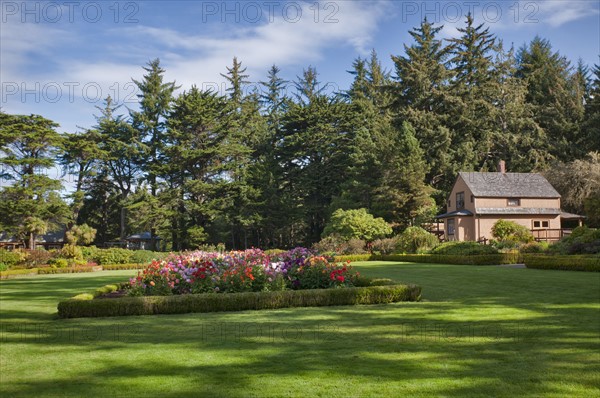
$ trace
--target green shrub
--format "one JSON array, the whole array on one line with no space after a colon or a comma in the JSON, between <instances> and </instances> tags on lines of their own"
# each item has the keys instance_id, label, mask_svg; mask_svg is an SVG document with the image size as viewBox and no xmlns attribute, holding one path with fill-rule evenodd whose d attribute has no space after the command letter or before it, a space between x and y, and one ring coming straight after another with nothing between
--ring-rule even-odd
<instances>
[{"instance_id":1,"label":"green shrub","mask_svg":"<svg viewBox=\"0 0 600 398\"><path fill-rule=\"evenodd\" d=\"M80 247L70 244L66 244L68 245L63 246L59 253L59 257L65 259L77 261L83 261L84 259L82 251Z\"/></svg>"},{"instance_id":2,"label":"green shrub","mask_svg":"<svg viewBox=\"0 0 600 398\"><path fill-rule=\"evenodd\" d=\"M381 254L385 255L387 254L391 254L397 251L398 241L397 237L393 237L395 238L391 238L377 239L371 243L371 252L374 254Z\"/></svg>"},{"instance_id":3,"label":"green shrub","mask_svg":"<svg viewBox=\"0 0 600 398\"><path fill-rule=\"evenodd\" d=\"M570 235L564 237L560 242L555 245L554 250L563 254L596 254L600 253L600 229L594 229L583 226L574 229Z\"/></svg>"},{"instance_id":4,"label":"green shrub","mask_svg":"<svg viewBox=\"0 0 600 398\"><path fill-rule=\"evenodd\" d=\"M48 264L57 268L64 268L68 266L69 264L67 260L63 258L54 258L56 259L51 259L48 263Z\"/></svg>"},{"instance_id":5,"label":"green shrub","mask_svg":"<svg viewBox=\"0 0 600 398\"><path fill-rule=\"evenodd\" d=\"M95 246L82 246L81 249L83 257L86 261L97 261L97 254L100 249L99 249Z\"/></svg>"},{"instance_id":6,"label":"green shrub","mask_svg":"<svg viewBox=\"0 0 600 398\"><path fill-rule=\"evenodd\" d=\"M511 241L523 243L528 243L534 241L534 238L530 230L516 222L500 219L493 225L492 230L492 235L497 239L501 241Z\"/></svg>"},{"instance_id":7,"label":"green shrub","mask_svg":"<svg viewBox=\"0 0 600 398\"><path fill-rule=\"evenodd\" d=\"M478 255L497 254L499 251L490 245L483 245L476 242L468 241L452 241L443 243L438 246L430 251L431 254L460 255Z\"/></svg>"},{"instance_id":8,"label":"green shrub","mask_svg":"<svg viewBox=\"0 0 600 398\"><path fill-rule=\"evenodd\" d=\"M429 250L439 245L439 239L434 235L422 228L413 226L407 228L397 237L398 243L397 249L399 252L412 253L417 253Z\"/></svg>"},{"instance_id":9,"label":"green shrub","mask_svg":"<svg viewBox=\"0 0 600 398\"><path fill-rule=\"evenodd\" d=\"M101 265L108 264L123 264L132 263L131 259L135 251L119 248L110 248L108 249L99 249L96 254L96 262Z\"/></svg>"},{"instance_id":10,"label":"green shrub","mask_svg":"<svg viewBox=\"0 0 600 398\"><path fill-rule=\"evenodd\" d=\"M162 259L166 253L162 253L145 250L134 250L129 260L132 263L143 263L147 264L151 263L154 259Z\"/></svg>"},{"instance_id":11,"label":"green shrub","mask_svg":"<svg viewBox=\"0 0 600 398\"><path fill-rule=\"evenodd\" d=\"M2 263L9 267L22 263L26 258L26 254L21 251L8 251L0 248L0 263Z\"/></svg>"},{"instance_id":12,"label":"green shrub","mask_svg":"<svg viewBox=\"0 0 600 398\"><path fill-rule=\"evenodd\" d=\"M23 250L26 256L24 262L23 262L26 268L34 268L38 267L42 265L46 265L51 258L53 258L53 254L45 250L37 249L33 250Z\"/></svg>"},{"instance_id":13,"label":"green shrub","mask_svg":"<svg viewBox=\"0 0 600 398\"><path fill-rule=\"evenodd\" d=\"M560 270L579 271L600 272L600 256L560 255L525 255L522 257L527 268Z\"/></svg>"},{"instance_id":14,"label":"green shrub","mask_svg":"<svg viewBox=\"0 0 600 398\"><path fill-rule=\"evenodd\" d=\"M251 292L224 294L214 294L210 293L168 296L129 297L111 299L91 299L95 296L91 294L77 296L71 299L59 302L58 307L58 315L63 318L120 316L137 315L170 314L201 312L239 311L297 307L378 304L406 301L419 301L421 296L421 287L414 285L394 285L392 286L377 286L329 289L319 289L267 292Z\"/></svg>"},{"instance_id":15,"label":"green shrub","mask_svg":"<svg viewBox=\"0 0 600 398\"><path fill-rule=\"evenodd\" d=\"M520 247L520 252L525 254L526 253L532 254L539 253L544 253L548 251L550 246L549 243L545 242L531 242Z\"/></svg>"},{"instance_id":16,"label":"green shrub","mask_svg":"<svg viewBox=\"0 0 600 398\"><path fill-rule=\"evenodd\" d=\"M8 264L7 264L0 262L0 272L8 270L9 267Z\"/></svg>"},{"instance_id":17,"label":"green shrub","mask_svg":"<svg viewBox=\"0 0 600 398\"><path fill-rule=\"evenodd\" d=\"M348 240L343 239L338 235L334 234L324 238L319 242L313 245L313 249L317 252L323 255L330 254L344 255L363 254L365 253L366 242L362 240L353 238Z\"/></svg>"}]
</instances>

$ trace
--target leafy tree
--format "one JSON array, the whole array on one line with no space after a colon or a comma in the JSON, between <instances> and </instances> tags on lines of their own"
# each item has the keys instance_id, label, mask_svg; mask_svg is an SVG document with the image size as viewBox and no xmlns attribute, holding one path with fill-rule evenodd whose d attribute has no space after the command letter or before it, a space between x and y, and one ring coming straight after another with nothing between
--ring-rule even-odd
<instances>
[{"instance_id":1,"label":"leafy tree","mask_svg":"<svg viewBox=\"0 0 600 398\"><path fill-rule=\"evenodd\" d=\"M567 163L557 163L552 165L544 174L548 180L562 196L561 201L562 205L569 211L587 216L587 223L593 226L600 226L600 216L598 203L600 196L600 153L596 152L591 152L584 159L580 159Z\"/></svg>"},{"instance_id":2,"label":"leafy tree","mask_svg":"<svg viewBox=\"0 0 600 398\"><path fill-rule=\"evenodd\" d=\"M390 235L392 232L392 227L381 218L374 218L365 208L348 210L338 209L332 215L323 232L324 237L335 234L347 240L354 238L364 240L368 242Z\"/></svg>"},{"instance_id":3,"label":"leafy tree","mask_svg":"<svg viewBox=\"0 0 600 398\"><path fill-rule=\"evenodd\" d=\"M0 221L11 233L22 233L28 235L28 247L33 249L36 235L44 233L49 229L54 229L68 220L68 207L58 194L61 187L60 180L52 178L46 173L55 166L55 157L59 153L62 142L61 137L55 130L57 124L38 115L10 115L2 114L0 128L0 162L4 169L4 178L14 183L3 188L0 192Z\"/></svg>"}]
</instances>

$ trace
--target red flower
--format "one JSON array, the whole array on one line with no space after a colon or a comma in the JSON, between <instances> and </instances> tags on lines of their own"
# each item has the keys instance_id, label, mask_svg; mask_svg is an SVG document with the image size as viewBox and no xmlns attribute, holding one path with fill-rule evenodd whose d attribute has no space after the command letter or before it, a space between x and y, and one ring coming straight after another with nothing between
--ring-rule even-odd
<instances>
[{"instance_id":1,"label":"red flower","mask_svg":"<svg viewBox=\"0 0 600 398\"><path fill-rule=\"evenodd\" d=\"M344 276L340 275L338 277L337 275L337 280L340 282L344 282L345 279Z\"/></svg>"}]
</instances>

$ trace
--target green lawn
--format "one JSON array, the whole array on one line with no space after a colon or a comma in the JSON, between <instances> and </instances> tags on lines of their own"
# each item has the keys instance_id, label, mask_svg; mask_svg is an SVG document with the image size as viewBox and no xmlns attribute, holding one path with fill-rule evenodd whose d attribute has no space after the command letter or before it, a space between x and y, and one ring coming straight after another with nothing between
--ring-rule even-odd
<instances>
[{"instance_id":1,"label":"green lawn","mask_svg":"<svg viewBox=\"0 0 600 398\"><path fill-rule=\"evenodd\" d=\"M105 284L124 280L136 271L117 271L85 274L55 275L0 281L0 396L15 397L76 396L119 397L158 396L166 397L195 396L250 397L256 396L359 397L371 396L520 397L600 397L600 273L593 273L447 265L408 264L373 262L355 264L363 274L421 284L424 292L422 302L369 306L285 309L269 311L60 320L56 318L56 303L61 299Z\"/></svg>"}]
</instances>

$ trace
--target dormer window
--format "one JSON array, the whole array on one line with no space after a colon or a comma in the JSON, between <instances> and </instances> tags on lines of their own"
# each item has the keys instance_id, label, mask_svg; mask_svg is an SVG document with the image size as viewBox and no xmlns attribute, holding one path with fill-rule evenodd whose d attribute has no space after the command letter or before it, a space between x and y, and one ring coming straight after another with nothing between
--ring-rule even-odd
<instances>
[{"instance_id":1,"label":"dormer window","mask_svg":"<svg viewBox=\"0 0 600 398\"><path fill-rule=\"evenodd\" d=\"M518 198L509 198L507 202L507 205L510 207L516 207L520 206L520 199Z\"/></svg>"},{"instance_id":2,"label":"dormer window","mask_svg":"<svg viewBox=\"0 0 600 398\"><path fill-rule=\"evenodd\" d=\"M460 192L456 194L456 209L459 210L463 209L464 207L464 192Z\"/></svg>"}]
</instances>

